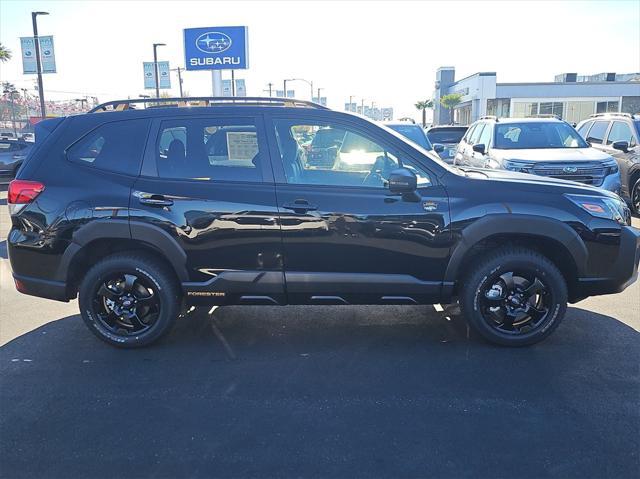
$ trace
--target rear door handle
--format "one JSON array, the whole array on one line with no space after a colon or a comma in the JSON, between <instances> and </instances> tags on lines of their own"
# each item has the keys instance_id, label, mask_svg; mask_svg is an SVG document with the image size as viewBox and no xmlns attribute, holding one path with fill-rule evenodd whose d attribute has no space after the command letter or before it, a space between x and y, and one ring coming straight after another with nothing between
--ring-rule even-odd
<instances>
[{"instance_id":1,"label":"rear door handle","mask_svg":"<svg viewBox=\"0 0 640 479\"><path fill-rule=\"evenodd\" d=\"M157 194L153 194L141 192L135 192L134 194L138 199L139 203L150 206L160 207L164 207L173 205L173 200L167 198L163 195Z\"/></svg>"},{"instance_id":2,"label":"rear door handle","mask_svg":"<svg viewBox=\"0 0 640 479\"><path fill-rule=\"evenodd\" d=\"M318 209L318 207L314 205L309 204L306 200L299 199L291 203L286 203L282 205L283 208L292 210L298 213L302 213L310 211L314 211Z\"/></svg>"}]
</instances>

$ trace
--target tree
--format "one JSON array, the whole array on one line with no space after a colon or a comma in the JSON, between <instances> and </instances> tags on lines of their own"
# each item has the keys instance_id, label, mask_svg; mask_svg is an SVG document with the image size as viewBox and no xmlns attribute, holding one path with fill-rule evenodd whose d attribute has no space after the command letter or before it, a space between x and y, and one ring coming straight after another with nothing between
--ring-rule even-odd
<instances>
[{"instance_id":1,"label":"tree","mask_svg":"<svg viewBox=\"0 0 640 479\"><path fill-rule=\"evenodd\" d=\"M0 62L4 63L12 58L12 52L1 43L0 44Z\"/></svg>"},{"instance_id":2,"label":"tree","mask_svg":"<svg viewBox=\"0 0 640 479\"><path fill-rule=\"evenodd\" d=\"M455 123L454 122L454 110L457 105L461 102L462 94L458 93L453 93L441 97L440 102L442 106L450 110L450 114L451 124Z\"/></svg>"},{"instance_id":3,"label":"tree","mask_svg":"<svg viewBox=\"0 0 640 479\"><path fill-rule=\"evenodd\" d=\"M415 103L415 107L420 111L422 111L422 125L424 129L426 126L426 109L432 109L433 107L433 100L428 99L430 100L420 101L419 101Z\"/></svg>"}]
</instances>

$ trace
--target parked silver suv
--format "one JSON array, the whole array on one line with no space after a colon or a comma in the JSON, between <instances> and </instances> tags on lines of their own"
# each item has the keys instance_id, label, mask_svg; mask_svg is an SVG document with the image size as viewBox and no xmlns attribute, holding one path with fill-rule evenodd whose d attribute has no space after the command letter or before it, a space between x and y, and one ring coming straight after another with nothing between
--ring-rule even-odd
<instances>
[{"instance_id":1,"label":"parked silver suv","mask_svg":"<svg viewBox=\"0 0 640 479\"><path fill-rule=\"evenodd\" d=\"M611 155L590 147L570 124L555 118L506 118L484 117L472 125L458 145L454 159L454 164L482 168L502 169L574 181L602 188L616 193L620 192L621 185L618 164Z\"/></svg>"}]
</instances>

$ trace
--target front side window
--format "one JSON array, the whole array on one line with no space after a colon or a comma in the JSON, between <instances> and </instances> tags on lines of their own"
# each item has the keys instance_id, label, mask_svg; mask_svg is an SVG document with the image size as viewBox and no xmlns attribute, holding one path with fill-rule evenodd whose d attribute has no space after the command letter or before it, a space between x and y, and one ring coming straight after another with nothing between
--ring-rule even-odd
<instances>
[{"instance_id":1,"label":"front side window","mask_svg":"<svg viewBox=\"0 0 640 479\"><path fill-rule=\"evenodd\" d=\"M611 127L606 144L610 145L618 141L626 141L630 147L636 146L633 135L629 126L627 123L620 121L614 121Z\"/></svg>"},{"instance_id":2,"label":"front side window","mask_svg":"<svg viewBox=\"0 0 640 479\"><path fill-rule=\"evenodd\" d=\"M261 160L257 128L253 120L191 119L162 121L156 147L156 163L158 176L165 178L213 181L239 181L262 182L262 175L259 165Z\"/></svg>"},{"instance_id":3,"label":"front side window","mask_svg":"<svg viewBox=\"0 0 640 479\"><path fill-rule=\"evenodd\" d=\"M324 123L302 122L290 120L275 120L275 134L287 182L291 184L307 184L331 186L361 186L381 188L386 187L386 181L393 170L403 166L415 172L418 179L418 184L424 186L430 184L429 176L420 166L409 160L401 160L399 155L380 143L344 126Z\"/></svg>"},{"instance_id":4,"label":"front side window","mask_svg":"<svg viewBox=\"0 0 640 479\"><path fill-rule=\"evenodd\" d=\"M555 148L584 148L589 147L576 131L569 125L563 122L539 122L508 123L497 123L495 127L495 148L500 149L532 149Z\"/></svg>"},{"instance_id":5,"label":"front side window","mask_svg":"<svg viewBox=\"0 0 640 479\"><path fill-rule=\"evenodd\" d=\"M586 138L587 133L589 129L593 123L593 121L588 121L583 124L577 129L578 133L584 138Z\"/></svg>"},{"instance_id":6,"label":"front side window","mask_svg":"<svg viewBox=\"0 0 640 479\"><path fill-rule=\"evenodd\" d=\"M148 131L148 119L136 119L107 123L102 125L85 136L68 149L67 158L72 162L108 171L130 175L138 175Z\"/></svg>"},{"instance_id":7,"label":"front side window","mask_svg":"<svg viewBox=\"0 0 640 479\"><path fill-rule=\"evenodd\" d=\"M487 148L488 148L491 142L491 135L492 129L490 124L485 124L485 127L484 127L480 136L478 140L478 144L484 144L486 149Z\"/></svg>"},{"instance_id":8,"label":"front side window","mask_svg":"<svg viewBox=\"0 0 640 479\"><path fill-rule=\"evenodd\" d=\"M485 123L478 123L469 138L469 143L473 145L477 144L483 130L485 126Z\"/></svg>"},{"instance_id":9,"label":"front side window","mask_svg":"<svg viewBox=\"0 0 640 479\"><path fill-rule=\"evenodd\" d=\"M592 127L589 131L586 141L590 143L601 144L603 143L604 137L608 127L609 123L608 121L595 121Z\"/></svg>"}]
</instances>

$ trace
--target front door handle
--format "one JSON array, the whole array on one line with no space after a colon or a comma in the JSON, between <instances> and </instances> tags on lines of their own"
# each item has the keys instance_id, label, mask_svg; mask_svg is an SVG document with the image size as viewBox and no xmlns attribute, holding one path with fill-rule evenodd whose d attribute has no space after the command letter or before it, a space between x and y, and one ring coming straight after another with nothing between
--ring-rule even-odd
<instances>
[{"instance_id":1,"label":"front door handle","mask_svg":"<svg viewBox=\"0 0 640 479\"><path fill-rule=\"evenodd\" d=\"M138 199L139 203L150 206L159 207L165 207L173 205L173 200L168 198L163 195L140 192L135 192L134 194Z\"/></svg>"},{"instance_id":2,"label":"front door handle","mask_svg":"<svg viewBox=\"0 0 640 479\"><path fill-rule=\"evenodd\" d=\"M292 210L297 213L305 213L309 211L314 211L318 209L318 207L314 205L309 204L306 200L302 199L298 199L291 203L286 203L282 205L283 208Z\"/></svg>"}]
</instances>

